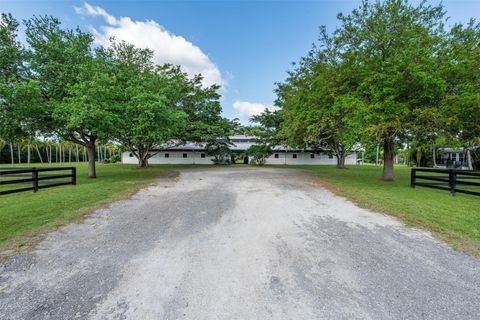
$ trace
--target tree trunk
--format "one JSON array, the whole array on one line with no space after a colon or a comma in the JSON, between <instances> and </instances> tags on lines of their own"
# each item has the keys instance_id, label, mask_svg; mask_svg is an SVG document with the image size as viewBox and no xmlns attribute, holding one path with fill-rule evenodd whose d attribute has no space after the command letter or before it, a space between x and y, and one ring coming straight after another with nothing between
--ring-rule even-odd
<instances>
[{"instance_id":1,"label":"tree trunk","mask_svg":"<svg viewBox=\"0 0 480 320\"><path fill-rule=\"evenodd\" d=\"M432 151L433 167L435 168L437 167L436 158L436 153L435 144L433 144L432 147Z\"/></svg>"},{"instance_id":2,"label":"tree trunk","mask_svg":"<svg viewBox=\"0 0 480 320\"><path fill-rule=\"evenodd\" d=\"M378 167L379 161L379 146L377 143L376 150L376 160L375 165L377 165Z\"/></svg>"},{"instance_id":3,"label":"tree trunk","mask_svg":"<svg viewBox=\"0 0 480 320\"><path fill-rule=\"evenodd\" d=\"M345 163L346 155L344 154L340 155L336 155L337 161L337 168L340 169L345 169Z\"/></svg>"},{"instance_id":4,"label":"tree trunk","mask_svg":"<svg viewBox=\"0 0 480 320\"><path fill-rule=\"evenodd\" d=\"M41 155L40 151L37 145L35 145L35 148L39 157L40 162L43 163L43 159Z\"/></svg>"},{"instance_id":5,"label":"tree trunk","mask_svg":"<svg viewBox=\"0 0 480 320\"><path fill-rule=\"evenodd\" d=\"M148 157L147 159L146 155L143 155L139 157L138 162L138 167L143 168L147 168L148 166Z\"/></svg>"},{"instance_id":6,"label":"tree trunk","mask_svg":"<svg viewBox=\"0 0 480 320\"><path fill-rule=\"evenodd\" d=\"M14 165L14 154L13 145L11 142L9 145L10 149L11 161L12 168Z\"/></svg>"},{"instance_id":7,"label":"tree trunk","mask_svg":"<svg viewBox=\"0 0 480 320\"><path fill-rule=\"evenodd\" d=\"M467 148L466 151L467 162L468 168L469 170L473 170L473 167L471 154L470 149Z\"/></svg>"},{"instance_id":8,"label":"tree trunk","mask_svg":"<svg viewBox=\"0 0 480 320\"><path fill-rule=\"evenodd\" d=\"M31 162L31 149L30 145L27 145L27 163L30 164Z\"/></svg>"},{"instance_id":9,"label":"tree trunk","mask_svg":"<svg viewBox=\"0 0 480 320\"><path fill-rule=\"evenodd\" d=\"M79 160L79 149L77 144L76 146L76 161L78 164Z\"/></svg>"},{"instance_id":10,"label":"tree trunk","mask_svg":"<svg viewBox=\"0 0 480 320\"><path fill-rule=\"evenodd\" d=\"M393 181L394 179L394 142L393 138L388 138L384 140L384 157L383 176L383 180L388 181Z\"/></svg>"},{"instance_id":11,"label":"tree trunk","mask_svg":"<svg viewBox=\"0 0 480 320\"><path fill-rule=\"evenodd\" d=\"M20 143L17 143L17 147L18 161L19 165L21 162L21 148Z\"/></svg>"},{"instance_id":12,"label":"tree trunk","mask_svg":"<svg viewBox=\"0 0 480 320\"><path fill-rule=\"evenodd\" d=\"M87 147L88 161L88 177L91 178L96 178L95 156L95 145L94 140L92 143L91 141Z\"/></svg>"}]
</instances>

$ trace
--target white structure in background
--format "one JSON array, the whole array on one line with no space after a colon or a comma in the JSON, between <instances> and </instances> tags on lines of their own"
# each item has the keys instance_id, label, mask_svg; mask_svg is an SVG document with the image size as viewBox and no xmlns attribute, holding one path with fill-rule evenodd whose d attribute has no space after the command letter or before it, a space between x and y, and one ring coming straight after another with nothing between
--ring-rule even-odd
<instances>
[{"instance_id":1,"label":"white structure in background","mask_svg":"<svg viewBox=\"0 0 480 320\"><path fill-rule=\"evenodd\" d=\"M159 151L149 159L149 164L213 164L212 157L207 155L205 144L199 143L187 143L187 144L166 148ZM309 150L295 150L282 146L276 146L273 150L272 155L267 159L266 164L289 165L336 165L336 159L333 154L327 151ZM230 137L230 141L234 144L230 148L235 154L241 154L251 146L256 143L256 138L251 136L238 135ZM139 160L130 152L122 152L122 163L131 164L137 164ZM357 157L356 152L352 152L346 157L345 164L350 165L357 164ZM243 161L244 165L250 163L250 159L244 156Z\"/></svg>"}]
</instances>

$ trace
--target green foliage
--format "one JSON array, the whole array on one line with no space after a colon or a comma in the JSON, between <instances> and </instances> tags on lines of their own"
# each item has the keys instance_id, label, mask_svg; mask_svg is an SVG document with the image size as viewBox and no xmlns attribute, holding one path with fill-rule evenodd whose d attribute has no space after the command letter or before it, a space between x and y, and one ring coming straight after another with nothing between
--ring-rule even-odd
<instances>
[{"instance_id":1,"label":"green foliage","mask_svg":"<svg viewBox=\"0 0 480 320\"><path fill-rule=\"evenodd\" d=\"M35 16L26 22L26 39L30 50L26 50L16 41L18 24L10 15L2 14L0 22L0 81L0 136L7 141L18 140L24 136L30 139L36 135L48 136L73 142L87 148L89 163L89 177L95 177L95 148L98 141L116 141L121 143L137 156L141 167L147 167L149 158L167 141L175 141L179 144L188 141L210 141L230 135L236 123L221 117L219 86L203 87L201 74L190 78L176 66L168 65L156 66L153 62L153 53L147 49L140 49L123 42L118 43L113 40L109 48L93 47L93 35L77 29L63 29L59 20L48 16Z\"/></svg>"},{"instance_id":2,"label":"green foliage","mask_svg":"<svg viewBox=\"0 0 480 320\"><path fill-rule=\"evenodd\" d=\"M447 32L444 28L446 21L443 5L428 5L426 0L414 5L405 0L387 0L383 1L365 1L350 13L337 15L341 25L330 35L322 27L320 41L277 88L277 103L282 109L283 123L281 133L288 143L297 146L307 143L323 145L341 155L336 149L347 150L361 142L365 144L383 145L384 169L383 176L384 180L393 180L393 161L396 145L406 143L419 148L430 148L440 139L446 139L449 144L459 144L465 147L479 145L480 133L480 72L480 25L474 21L464 25L457 24ZM426 163L418 157L418 163Z\"/></svg>"},{"instance_id":3,"label":"green foliage","mask_svg":"<svg viewBox=\"0 0 480 320\"><path fill-rule=\"evenodd\" d=\"M273 147L280 144L283 141L279 134L280 128L283 121L282 115L280 111L272 111L265 109L261 114L252 116L250 120L258 125L253 127L248 128L247 131L250 130L250 135L256 136L260 144L264 144Z\"/></svg>"},{"instance_id":4,"label":"green foliage","mask_svg":"<svg viewBox=\"0 0 480 320\"><path fill-rule=\"evenodd\" d=\"M31 115L38 111L39 86L38 82L32 79L29 71L25 63L26 55L26 51L23 47L17 40L17 31L19 24L10 14L2 13L0 17L0 137L10 142L17 138L20 138L34 133L34 121L31 121Z\"/></svg>"},{"instance_id":5,"label":"green foliage","mask_svg":"<svg viewBox=\"0 0 480 320\"><path fill-rule=\"evenodd\" d=\"M267 159L273 152L273 151L270 145L264 144L257 144L250 146L245 152L246 155L250 157L250 163L258 165L263 165L265 164Z\"/></svg>"},{"instance_id":6,"label":"green foliage","mask_svg":"<svg viewBox=\"0 0 480 320\"><path fill-rule=\"evenodd\" d=\"M306 144L331 150L337 159L337 167L344 168L345 157L359 144L365 106L364 102L354 94L356 78L354 71L349 63L345 61L335 42L335 38L329 36L322 27L319 47L314 47L306 57L302 58L296 69L290 73L285 83L279 84L277 90L277 104L282 107L282 113L284 120L280 134L292 145L302 148Z\"/></svg>"},{"instance_id":7,"label":"green foliage","mask_svg":"<svg viewBox=\"0 0 480 320\"><path fill-rule=\"evenodd\" d=\"M111 163L117 163L121 162L121 156L118 154L113 154L110 160Z\"/></svg>"},{"instance_id":8,"label":"green foliage","mask_svg":"<svg viewBox=\"0 0 480 320\"><path fill-rule=\"evenodd\" d=\"M211 160L216 164L231 164L231 160L232 152L230 148L232 144L228 139L216 139L211 141L206 145L207 155L215 157Z\"/></svg>"}]
</instances>

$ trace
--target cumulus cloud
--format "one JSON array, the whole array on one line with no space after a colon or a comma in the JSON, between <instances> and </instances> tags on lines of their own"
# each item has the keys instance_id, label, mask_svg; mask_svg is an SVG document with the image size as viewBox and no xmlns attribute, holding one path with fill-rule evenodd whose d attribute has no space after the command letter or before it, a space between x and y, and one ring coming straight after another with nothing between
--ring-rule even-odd
<instances>
[{"instance_id":1,"label":"cumulus cloud","mask_svg":"<svg viewBox=\"0 0 480 320\"><path fill-rule=\"evenodd\" d=\"M239 119L242 120L247 121L249 120L251 116L261 114L266 109L270 110L268 111L273 111L278 110L278 108L274 106L262 104L263 103L255 103L243 101L238 101L238 100L234 102L233 106L236 111L237 109L237 114Z\"/></svg>"},{"instance_id":2,"label":"cumulus cloud","mask_svg":"<svg viewBox=\"0 0 480 320\"><path fill-rule=\"evenodd\" d=\"M105 24L98 29L92 28L96 43L105 46L109 46L109 40L112 36L117 40L123 40L138 47L151 49L154 53L154 62L157 64L169 63L181 66L183 71L191 76L201 73L204 78L203 84L208 86L214 84L225 85L225 82L219 69L202 50L181 36L176 35L170 32L153 20L141 21L135 21L128 17L122 17L118 18L111 15L103 8L85 3L83 7L74 7L77 14L104 18Z\"/></svg>"}]
</instances>

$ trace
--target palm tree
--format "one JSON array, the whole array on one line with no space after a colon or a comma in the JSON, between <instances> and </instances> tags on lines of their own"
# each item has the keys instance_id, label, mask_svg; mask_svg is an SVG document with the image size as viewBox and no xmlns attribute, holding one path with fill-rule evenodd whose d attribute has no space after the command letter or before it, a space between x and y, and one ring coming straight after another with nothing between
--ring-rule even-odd
<instances>
[{"instance_id":1,"label":"palm tree","mask_svg":"<svg viewBox=\"0 0 480 320\"><path fill-rule=\"evenodd\" d=\"M30 137L23 145L22 148L24 151L26 148L27 152L27 163L30 164L31 162L31 149L34 148L35 148L36 144Z\"/></svg>"},{"instance_id":2,"label":"palm tree","mask_svg":"<svg viewBox=\"0 0 480 320\"><path fill-rule=\"evenodd\" d=\"M21 142L17 142L17 148L18 162L20 165L21 161Z\"/></svg>"},{"instance_id":3,"label":"palm tree","mask_svg":"<svg viewBox=\"0 0 480 320\"><path fill-rule=\"evenodd\" d=\"M37 154L41 163L43 163L43 160L42 155L41 155L39 146L41 147L43 143L40 140L36 139L34 143L35 150L37 151Z\"/></svg>"},{"instance_id":4,"label":"palm tree","mask_svg":"<svg viewBox=\"0 0 480 320\"><path fill-rule=\"evenodd\" d=\"M52 161L52 147L54 144L55 143L51 140L45 140L43 143L43 144L45 148L46 155L49 165L51 165Z\"/></svg>"}]
</instances>

